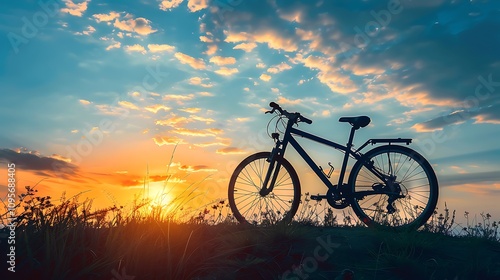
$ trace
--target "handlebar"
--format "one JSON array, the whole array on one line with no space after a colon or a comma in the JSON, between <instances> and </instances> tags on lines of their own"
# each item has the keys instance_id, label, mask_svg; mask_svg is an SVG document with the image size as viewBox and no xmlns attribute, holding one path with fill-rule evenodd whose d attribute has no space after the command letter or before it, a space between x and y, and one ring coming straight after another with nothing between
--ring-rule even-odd
<instances>
[{"instance_id":1,"label":"handlebar","mask_svg":"<svg viewBox=\"0 0 500 280\"><path fill-rule=\"evenodd\" d=\"M270 102L269 106L273 108L271 111L267 111L266 113L273 113L277 110L281 115L285 115L288 118L293 120L297 123L298 122L304 122L308 124L312 124L312 120L309 119L303 116L299 113L298 112L292 113L287 112L287 111L282 109L278 104L274 102Z\"/></svg>"}]
</instances>

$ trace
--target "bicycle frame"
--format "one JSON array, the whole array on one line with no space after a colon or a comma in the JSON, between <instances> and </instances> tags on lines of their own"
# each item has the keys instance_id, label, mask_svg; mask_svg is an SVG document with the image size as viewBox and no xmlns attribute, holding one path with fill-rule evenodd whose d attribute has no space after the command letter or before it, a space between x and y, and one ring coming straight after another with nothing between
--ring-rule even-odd
<instances>
[{"instance_id":1,"label":"bicycle frame","mask_svg":"<svg viewBox=\"0 0 500 280\"><path fill-rule=\"evenodd\" d=\"M379 172L370 162L364 162L362 156L364 155L360 151L369 144L384 143L411 143L411 139L370 139L363 144L360 148L354 151L352 149L352 144L355 132L358 129L352 126L347 145L345 146L318 136L306 132L293 127L294 122L288 121L286 129L282 140L279 140L279 135L273 133L273 137L276 141L276 144L272 151L269 159L270 165L261 189L260 194L265 195L269 194L273 189L277 178L278 172L274 172L272 179L271 176L274 170L279 171L280 167L280 163L275 160L276 156L284 157L285 151L289 143L292 146L316 174L327 187L337 192L340 186L343 186L345 174L350 155L355 159L362 162L364 166L385 183L389 183L392 178ZM313 160L296 140L293 135L296 135L325 145L344 152L344 156L339 176L337 185L333 185L318 165ZM268 188L269 179L271 179L271 183ZM370 194L375 193L370 191Z\"/></svg>"}]
</instances>

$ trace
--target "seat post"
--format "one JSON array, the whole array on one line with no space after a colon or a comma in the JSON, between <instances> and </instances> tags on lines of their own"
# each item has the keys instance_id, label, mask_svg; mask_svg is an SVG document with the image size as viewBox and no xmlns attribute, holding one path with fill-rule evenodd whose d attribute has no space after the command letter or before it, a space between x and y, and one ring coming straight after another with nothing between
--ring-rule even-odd
<instances>
[{"instance_id":1,"label":"seat post","mask_svg":"<svg viewBox=\"0 0 500 280\"><path fill-rule=\"evenodd\" d=\"M351 129L347 145L346 144L347 149L345 153L343 161L341 170L337 187L341 187L343 183L344 178L347 165L349 157L349 152L351 149L354 136L355 132L359 127L353 126Z\"/></svg>"},{"instance_id":2,"label":"seat post","mask_svg":"<svg viewBox=\"0 0 500 280\"><path fill-rule=\"evenodd\" d=\"M354 137L355 132L358 128L359 130L359 127L353 126L351 129L348 141L347 146L349 149L352 147L352 144Z\"/></svg>"}]
</instances>

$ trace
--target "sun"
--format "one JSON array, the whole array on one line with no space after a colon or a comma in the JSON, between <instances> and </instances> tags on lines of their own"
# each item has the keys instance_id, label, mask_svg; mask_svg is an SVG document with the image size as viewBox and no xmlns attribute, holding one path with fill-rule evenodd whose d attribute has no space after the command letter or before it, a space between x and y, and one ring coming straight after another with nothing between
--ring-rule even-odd
<instances>
[{"instance_id":1,"label":"sun","mask_svg":"<svg viewBox=\"0 0 500 280\"><path fill-rule=\"evenodd\" d=\"M148 187L150 188L145 191L145 197L150 200L151 205L154 207L161 207L167 209L169 209L172 205L174 198L169 188L164 186L163 182L150 183L152 184Z\"/></svg>"}]
</instances>

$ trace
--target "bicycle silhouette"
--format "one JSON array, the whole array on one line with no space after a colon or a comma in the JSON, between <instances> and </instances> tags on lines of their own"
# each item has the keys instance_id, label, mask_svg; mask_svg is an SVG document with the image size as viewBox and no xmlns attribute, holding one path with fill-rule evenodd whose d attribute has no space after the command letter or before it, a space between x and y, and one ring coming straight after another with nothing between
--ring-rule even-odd
<instances>
[{"instance_id":1,"label":"bicycle silhouette","mask_svg":"<svg viewBox=\"0 0 500 280\"><path fill-rule=\"evenodd\" d=\"M341 209L350 206L361 221L369 226L378 226L415 229L423 225L434 212L438 197L438 184L436 176L429 162L421 155L410 148L398 144L410 144L413 139L370 139L357 149L353 149L353 142L355 131L370 124L370 118L366 116L350 117L342 117L338 120L352 125L347 145L345 146L292 127L301 122L312 124L311 120L297 112L290 113L271 101L272 110L265 113L277 113L276 128L281 121L285 127L284 135L280 141L280 134L275 132L270 135L276 143L271 152L261 152L248 156L235 169L230 180L228 192L229 203L234 216L239 222L260 225L291 222L299 206L301 194L300 182L297 173L284 155L289 143L306 162L327 188L326 194L309 196L314 200L326 199L331 207ZM296 140L294 134L328 146L345 153L337 184L333 185L329 179L333 169L333 165L327 175L312 159ZM343 183L349 158L353 158L356 161L351 169L347 183ZM368 144L386 143L386 145L376 147L363 154L362 151Z\"/></svg>"}]
</instances>

